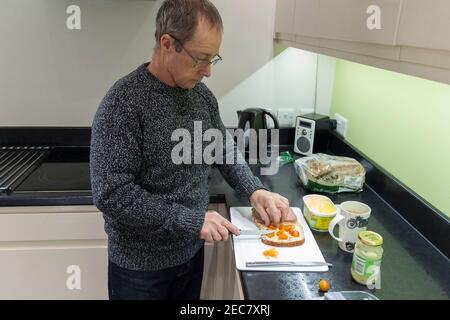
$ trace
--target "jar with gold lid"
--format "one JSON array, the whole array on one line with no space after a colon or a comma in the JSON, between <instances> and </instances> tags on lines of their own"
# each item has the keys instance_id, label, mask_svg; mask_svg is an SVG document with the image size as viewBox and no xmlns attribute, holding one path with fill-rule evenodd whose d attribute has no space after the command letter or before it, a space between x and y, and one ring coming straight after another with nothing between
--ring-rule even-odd
<instances>
[{"instance_id":1,"label":"jar with gold lid","mask_svg":"<svg viewBox=\"0 0 450 320\"><path fill-rule=\"evenodd\" d=\"M351 268L351 272L352 278L357 282L369 286L379 283L380 275L380 270L383 252L383 240L382 236L375 232L371 231L363 231L358 234L358 240L356 243Z\"/></svg>"}]
</instances>

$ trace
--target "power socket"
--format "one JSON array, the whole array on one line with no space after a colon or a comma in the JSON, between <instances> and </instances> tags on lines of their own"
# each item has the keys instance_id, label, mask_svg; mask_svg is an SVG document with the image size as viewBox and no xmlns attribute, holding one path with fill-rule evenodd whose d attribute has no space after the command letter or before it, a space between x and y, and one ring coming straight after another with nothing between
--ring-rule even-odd
<instances>
[{"instance_id":1,"label":"power socket","mask_svg":"<svg viewBox=\"0 0 450 320\"><path fill-rule=\"evenodd\" d=\"M288 108L280 108L282 109L278 109L277 118L278 118L279 126L282 127L291 127L293 126L295 121L294 116L294 109Z\"/></svg>"},{"instance_id":2,"label":"power socket","mask_svg":"<svg viewBox=\"0 0 450 320\"><path fill-rule=\"evenodd\" d=\"M335 117L337 124L336 128L336 132L340 134L342 137L346 138L347 134L348 120L344 117L341 115L337 113L335 113Z\"/></svg>"}]
</instances>

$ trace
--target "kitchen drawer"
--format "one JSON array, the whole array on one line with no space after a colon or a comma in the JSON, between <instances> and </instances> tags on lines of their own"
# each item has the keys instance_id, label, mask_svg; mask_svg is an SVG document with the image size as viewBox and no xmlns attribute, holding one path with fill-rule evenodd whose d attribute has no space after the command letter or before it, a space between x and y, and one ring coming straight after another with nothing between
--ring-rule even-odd
<instances>
[{"instance_id":1,"label":"kitchen drawer","mask_svg":"<svg viewBox=\"0 0 450 320\"><path fill-rule=\"evenodd\" d=\"M100 239L99 241L55 242L27 242L0 244L0 263L1 267L0 280L0 299L107 299L107 252L106 241Z\"/></svg>"},{"instance_id":2,"label":"kitchen drawer","mask_svg":"<svg viewBox=\"0 0 450 320\"><path fill-rule=\"evenodd\" d=\"M101 213L93 206L44 206L42 207L8 207L0 208L0 241L36 241L59 240L96 239L107 239L107 235L104 231L104 221Z\"/></svg>"}]
</instances>

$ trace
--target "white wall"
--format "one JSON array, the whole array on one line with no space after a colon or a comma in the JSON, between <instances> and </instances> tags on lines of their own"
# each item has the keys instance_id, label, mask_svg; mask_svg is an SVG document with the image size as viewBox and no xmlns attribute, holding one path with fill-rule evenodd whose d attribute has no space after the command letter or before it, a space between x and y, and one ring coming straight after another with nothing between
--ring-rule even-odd
<instances>
[{"instance_id":1,"label":"white wall","mask_svg":"<svg viewBox=\"0 0 450 320\"><path fill-rule=\"evenodd\" d=\"M2 0L0 4L0 126L90 126L98 104L110 86L118 79L149 59L154 45L154 23L157 11L162 1L121 0ZM274 109L283 108L294 108L296 112L301 108L314 106L315 68L316 55L295 49L287 50L270 62L273 56L273 28L275 0L213 0L221 13L224 23L224 36L221 51L224 61L214 67L213 76L205 81L218 98L222 117L226 126L235 126L237 122L236 110L248 107L262 106ZM65 25L67 16L66 9L70 4L78 4L81 9L82 30L68 30ZM332 94L325 85L320 103L326 107ZM333 74L325 71L319 74L325 79L318 83L332 84Z\"/></svg>"},{"instance_id":2,"label":"white wall","mask_svg":"<svg viewBox=\"0 0 450 320\"><path fill-rule=\"evenodd\" d=\"M317 55L315 54L293 48L288 48L272 60L268 62L255 72L239 83L230 91L219 98L219 101L222 114L222 118L225 124L231 126L237 124L237 119L236 110L248 107L257 107L259 106L272 109L275 111L281 108L288 108L293 109L296 114L299 114L301 109L314 109L315 84L316 64Z\"/></svg>"},{"instance_id":3,"label":"white wall","mask_svg":"<svg viewBox=\"0 0 450 320\"><path fill-rule=\"evenodd\" d=\"M1 0L0 5L0 126L18 126L29 125L52 126L90 126L94 114L101 99L112 84L144 61L148 61L154 44L154 21L159 2L130 0L126 1L86 0ZM81 7L81 30L67 30L66 25L66 8L73 3Z\"/></svg>"},{"instance_id":4,"label":"white wall","mask_svg":"<svg viewBox=\"0 0 450 320\"><path fill-rule=\"evenodd\" d=\"M316 105L315 112L321 114L330 115L330 112L332 97L334 81L335 77L336 59L328 56L318 55L318 65L317 88L317 92Z\"/></svg>"}]
</instances>

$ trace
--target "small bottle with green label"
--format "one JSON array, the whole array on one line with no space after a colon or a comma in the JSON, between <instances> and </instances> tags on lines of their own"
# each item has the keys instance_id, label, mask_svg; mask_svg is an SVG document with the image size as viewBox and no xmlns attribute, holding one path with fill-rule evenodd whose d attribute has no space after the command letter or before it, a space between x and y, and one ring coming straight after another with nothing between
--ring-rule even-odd
<instances>
[{"instance_id":1,"label":"small bottle with green label","mask_svg":"<svg viewBox=\"0 0 450 320\"><path fill-rule=\"evenodd\" d=\"M364 285L371 286L375 284L379 281L381 264L383 252L382 243L383 245L383 239L379 234L372 231L363 231L358 234L358 239L355 246L351 268L351 274L353 279L357 282Z\"/></svg>"}]
</instances>

